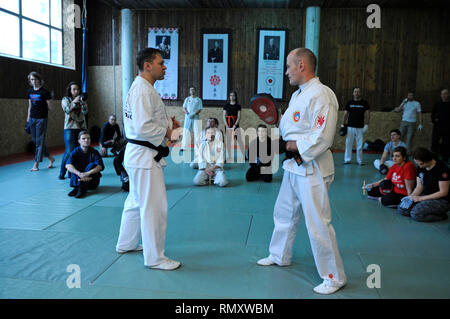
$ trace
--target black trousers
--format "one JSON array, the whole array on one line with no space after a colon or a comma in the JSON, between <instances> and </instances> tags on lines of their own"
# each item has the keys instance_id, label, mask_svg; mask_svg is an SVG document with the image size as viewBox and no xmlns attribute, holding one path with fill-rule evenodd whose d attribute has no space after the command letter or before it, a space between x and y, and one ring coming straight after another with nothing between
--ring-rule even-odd
<instances>
[{"instance_id":1,"label":"black trousers","mask_svg":"<svg viewBox=\"0 0 450 319\"><path fill-rule=\"evenodd\" d=\"M121 176L121 173L124 172L126 173L126 171L122 163L123 163L125 151L125 147L123 147L118 154L114 159L113 162L116 173L119 176Z\"/></svg>"},{"instance_id":2,"label":"black trousers","mask_svg":"<svg viewBox=\"0 0 450 319\"><path fill-rule=\"evenodd\" d=\"M433 127L432 136L432 142L431 149L432 151L441 155L443 161L447 162L449 158L450 149L450 130L447 128L443 128L438 125L435 124Z\"/></svg>"},{"instance_id":3,"label":"black trousers","mask_svg":"<svg viewBox=\"0 0 450 319\"><path fill-rule=\"evenodd\" d=\"M272 180L272 174L261 174L261 165L254 164L250 164L250 167L246 174L246 180L249 181L256 181L260 179L261 179L265 182L271 182Z\"/></svg>"},{"instance_id":4,"label":"black trousers","mask_svg":"<svg viewBox=\"0 0 450 319\"><path fill-rule=\"evenodd\" d=\"M375 187L368 191L368 196L377 197L381 197L381 203L385 206L397 206L400 204L401 200L405 195L392 192L393 193L386 194L382 194L379 189L379 187Z\"/></svg>"}]
</instances>

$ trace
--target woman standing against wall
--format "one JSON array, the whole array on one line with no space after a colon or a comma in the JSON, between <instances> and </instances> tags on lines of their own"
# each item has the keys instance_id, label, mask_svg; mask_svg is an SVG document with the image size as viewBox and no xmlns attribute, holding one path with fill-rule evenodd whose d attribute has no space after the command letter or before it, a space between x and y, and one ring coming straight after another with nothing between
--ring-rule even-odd
<instances>
[{"instance_id":1,"label":"woman standing against wall","mask_svg":"<svg viewBox=\"0 0 450 319\"><path fill-rule=\"evenodd\" d=\"M69 155L78 144L78 135L80 131L87 130L86 120L85 116L88 112L88 105L83 99L81 94L81 86L76 82L70 82L66 89L65 95L62 100L62 108L65 114L64 129L64 134L65 152L61 162L59 179L64 179L66 172L66 161Z\"/></svg>"},{"instance_id":2,"label":"woman standing against wall","mask_svg":"<svg viewBox=\"0 0 450 319\"><path fill-rule=\"evenodd\" d=\"M45 144L46 133L48 124L48 112L49 106L48 101L52 99L52 95L47 89L43 88L44 82L41 75L36 72L32 72L27 76L29 84L32 88L28 90L27 94L29 102L27 120L29 124L33 141L36 145L35 162L33 166L30 170L32 172L39 170L39 163L42 162L44 156L49 158L49 162L48 168L52 168L55 160L49 153Z\"/></svg>"},{"instance_id":3,"label":"woman standing against wall","mask_svg":"<svg viewBox=\"0 0 450 319\"><path fill-rule=\"evenodd\" d=\"M233 138L238 140L238 149L240 149L239 156L240 154L243 159L245 150L239 148L243 143L240 138L239 124L241 117L241 107L238 103L237 93L235 91L231 91L229 95L229 99L223 109L223 117L227 138L226 137L227 158L227 162L230 162L232 157L233 151L231 148Z\"/></svg>"}]
</instances>

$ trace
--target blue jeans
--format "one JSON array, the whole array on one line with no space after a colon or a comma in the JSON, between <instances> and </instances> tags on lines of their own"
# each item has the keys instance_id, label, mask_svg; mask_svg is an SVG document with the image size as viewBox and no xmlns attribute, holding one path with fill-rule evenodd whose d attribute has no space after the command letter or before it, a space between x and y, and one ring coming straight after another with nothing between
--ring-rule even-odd
<instances>
[{"instance_id":1,"label":"blue jeans","mask_svg":"<svg viewBox=\"0 0 450 319\"><path fill-rule=\"evenodd\" d=\"M71 151L72 152L78 145L78 135L81 130L82 129L64 129L64 134L65 152L62 158L60 170L60 176L64 176L66 173L67 169L65 168L66 164L66 162Z\"/></svg>"},{"instance_id":2,"label":"blue jeans","mask_svg":"<svg viewBox=\"0 0 450 319\"><path fill-rule=\"evenodd\" d=\"M80 182L78 176L74 174L71 174L70 182L70 186L76 188L74 187L78 187L80 188L84 191L96 189L98 186L100 182L101 173L97 173L90 176L92 180L88 182ZM87 172L97 166L95 163L89 163L85 169L84 168L84 172Z\"/></svg>"},{"instance_id":3,"label":"blue jeans","mask_svg":"<svg viewBox=\"0 0 450 319\"><path fill-rule=\"evenodd\" d=\"M38 118L30 118L30 128L33 142L34 142L36 147L35 158L35 162L42 162L44 156L49 157L50 155L47 149L45 144L46 134L48 122L48 118L36 119Z\"/></svg>"}]
</instances>

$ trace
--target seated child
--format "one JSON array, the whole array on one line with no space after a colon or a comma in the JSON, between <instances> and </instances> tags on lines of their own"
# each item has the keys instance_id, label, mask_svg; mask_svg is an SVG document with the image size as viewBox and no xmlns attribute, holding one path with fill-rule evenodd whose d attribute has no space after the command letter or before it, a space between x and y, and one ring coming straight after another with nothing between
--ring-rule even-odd
<instances>
[{"instance_id":1,"label":"seated child","mask_svg":"<svg viewBox=\"0 0 450 319\"><path fill-rule=\"evenodd\" d=\"M101 175L100 171L104 170L104 165L100 153L95 149L90 146L91 141L89 133L86 131L81 131L78 136L78 141L80 146L76 148L70 153L66 163L66 168L71 173L70 186L74 188L68 195L77 198L81 198L86 194L88 189L92 190L97 188L99 184Z\"/></svg>"},{"instance_id":2,"label":"seated child","mask_svg":"<svg viewBox=\"0 0 450 319\"><path fill-rule=\"evenodd\" d=\"M199 186L208 184L209 180L214 180L214 184L223 187L229 184L223 171L224 163L224 145L222 141L215 139L215 128L207 128L205 134L206 140L203 141L199 147L198 152L198 160L199 170L194 179L194 184Z\"/></svg>"},{"instance_id":3,"label":"seated child","mask_svg":"<svg viewBox=\"0 0 450 319\"><path fill-rule=\"evenodd\" d=\"M401 146L406 148L406 144L401 140L401 134L398 129L390 130L390 137L391 141L386 144L381 159L376 159L374 162L374 166L381 174L385 175L390 167L395 163L391 160L388 159L393 157L393 150L397 147Z\"/></svg>"}]
</instances>

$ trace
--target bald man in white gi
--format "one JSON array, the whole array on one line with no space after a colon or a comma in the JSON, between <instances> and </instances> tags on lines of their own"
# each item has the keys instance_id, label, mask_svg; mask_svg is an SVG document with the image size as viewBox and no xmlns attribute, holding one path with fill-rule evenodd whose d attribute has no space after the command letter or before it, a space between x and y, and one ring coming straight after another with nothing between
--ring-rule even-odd
<instances>
[{"instance_id":1,"label":"bald man in white gi","mask_svg":"<svg viewBox=\"0 0 450 319\"><path fill-rule=\"evenodd\" d=\"M315 75L316 56L308 49L301 48L291 51L287 58L287 75L291 85L299 86L299 90L293 93L288 108L282 117L280 123L280 133L286 144L287 151L298 152L296 157L288 159L283 163L284 173L278 197L274 209L274 229L270 244L268 257L258 260L258 265L267 266L273 265L286 266L291 264L293 246L301 216L303 212L316 266L323 283L314 288L315 293L330 294L335 292L346 284L346 277L337 244L335 232L331 224L331 212L328 194L328 189L334 178L334 164L330 148L333 142L336 126L338 110L338 102L335 95L331 89L321 83Z\"/></svg>"},{"instance_id":2,"label":"bald man in white gi","mask_svg":"<svg viewBox=\"0 0 450 319\"><path fill-rule=\"evenodd\" d=\"M172 270L179 268L182 263L169 259L164 255L168 208L167 197L163 173L163 169L166 165L166 159L154 160L158 152L148 147L132 143L129 141L125 149L124 165L129 176L129 194L125 202L122 217L120 232L116 248L117 253L124 253L132 251L143 250L144 264L151 269ZM123 110L124 128L127 138L143 142L149 142L155 146L165 146L167 141L171 138L175 141L177 132L171 130L171 122L166 112L164 104L154 87L155 81L164 79L166 67L160 51L153 48L147 48L140 51L137 56L137 65L139 69L139 74L135 79L128 93L127 100ZM138 243L142 237L142 248Z\"/></svg>"}]
</instances>

